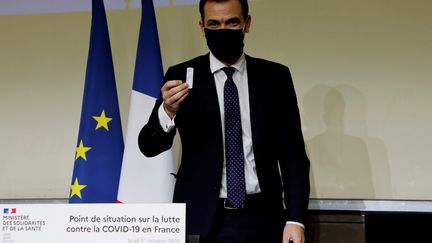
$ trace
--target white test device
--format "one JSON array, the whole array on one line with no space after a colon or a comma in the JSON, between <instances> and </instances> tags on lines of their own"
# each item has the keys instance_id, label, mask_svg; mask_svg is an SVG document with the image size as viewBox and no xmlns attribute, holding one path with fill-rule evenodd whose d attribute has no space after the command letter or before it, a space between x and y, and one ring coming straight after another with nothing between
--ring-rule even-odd
<instances>
[{"instance_id":1,"label":"white test device","mask_svg":"<svg viewBox=\"0 0 432 243\"><path fill-rule=\"evenodd\" d=\"M188 84L188 88L191 89L192 89L193 85L193 83L194 69L192 67L188 67L186 71L186 83Z\"/></svg>"}]
</instances>

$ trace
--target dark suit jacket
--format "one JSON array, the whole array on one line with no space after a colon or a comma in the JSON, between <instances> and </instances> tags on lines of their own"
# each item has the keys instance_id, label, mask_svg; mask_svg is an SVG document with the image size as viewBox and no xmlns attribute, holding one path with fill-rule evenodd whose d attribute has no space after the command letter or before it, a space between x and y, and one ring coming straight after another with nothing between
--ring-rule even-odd
<instances>
[{"instance_id":1,"label":"dark suit jacket","mask_svg":"<svg viewBox=\"0 0 432 243\"><path fill-rule=\"evenodd\" d=\"M282 207L282 198L284 192L285 209L284 220L306 223L309 194L309 162L305 151L296 96L289 69L281 64L246 56L249 90L250 113L253 147L258 178L261 190L267 202L264 206L279 212ZM223 148L221 119L214 78L210 70L208 54L169 68L165 76L165 81L175 79L186 80L186 70L189 66L194 68L194 77L193 86L175 118L175 123L182 142L182 156L172 201L186 203L186 226L188 234L207 235L215 212L220 190L223 164ZM162 100L157 100L148 123L143 128L139 137L139 147L145 156L154 156L168 149L172 146L175 129L169 133L165 133L160 126L157 113Z\"/></svg>"}]
</instances>

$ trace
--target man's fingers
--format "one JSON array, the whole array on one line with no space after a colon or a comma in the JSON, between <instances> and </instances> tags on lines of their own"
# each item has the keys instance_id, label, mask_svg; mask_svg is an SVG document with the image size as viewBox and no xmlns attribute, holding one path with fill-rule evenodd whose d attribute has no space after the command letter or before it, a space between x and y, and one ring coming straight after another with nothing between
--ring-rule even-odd
<instances>
[{"instance_id":1,"label":"man's fingers","mask_svg":"<svg viewBox=\"0 0 432 243\"><path fill-rule=\"evenodd\" d=\"M304 243L305 241L304 233L304 229L297 225L291 224L286 224L283 234L283 243L289 243L287 242L298 243Z\"/></svg>"},{"instance_id":2,"label":"man's fingers","mask_svg":"<svg viewBox=\"0 0 432 243\"><path fill-rule=\"evenodd\" d=\"M163 84L162 91L165 91L177 86L182 84L183 82L180 80L171 80L167 81L164 85Z\"/></svg>"},{"instance_id":3,"label":"man's fingers","mask_svg":"<svg viewBox=\"0 0 432 243\"><path fill-rule=\"evenodd\" d=\"M184 97L189 92L187 88L182 90L181 90L172 94L171 94L171 89L170 92L169 90L170 94L168 95L164 98L164 102L168 105L175 105L182 101L183 99L180 98Z\"/></svg>"},{"instance_id":4,"label":"man's fingers","mask_svg":"<svg viewBox=\"0 0 432 243\"><path fill-rule=\"evenodd\" d=\"M180 97L183 94L188 91L188 87L187 83L183 83L183 82L178 80L174 80L172 81L168 81L162 88L162 97L165 102L173 97L177 95L177 99L179 98L178 93L181 93Z\"/></svg>"},{"instance_id":5,"label":"man's fingers","mask_svg":"<svg viewBox=\"0 0 432 243\"><path fill-rule=\"evenodd\" d=\"M163 85L161 89L162 93L172 90L177 88L178 91L178 88L182 89L187 86L187 84L180 80L171 80L169 81L168 81Z\"/></svg>"},{"instance_id":6,"label":"man's fingers","mask_svg":"<svg viewBox=\"0 0 432 243\"><path fill-rule=\"evenodd\" d=\"M185 93L186 94L184 94L178 99L176 103L179 104L186 98L189 92L188 91L187 89Z\"/></svg>"}]
</instances>

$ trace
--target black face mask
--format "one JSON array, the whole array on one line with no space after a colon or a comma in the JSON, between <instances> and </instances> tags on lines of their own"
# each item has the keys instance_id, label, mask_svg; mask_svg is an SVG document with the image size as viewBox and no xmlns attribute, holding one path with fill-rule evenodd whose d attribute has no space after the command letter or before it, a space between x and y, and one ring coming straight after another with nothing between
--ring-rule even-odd
<instances>
[{"instance_id":1,"label":"black face mask","mask_svg":"<svg viewBox=\"0 0 432 243\"><path fill-rule=\"evenodd\" d=\"M242 54L244 45L243 41L244 39L244 34L243 29L236 30L228 29L210 30L212 29L204 28L207 44L210 50L216 58L223 62L230 64L234 64Z\"/></svg>"}]
</instances>

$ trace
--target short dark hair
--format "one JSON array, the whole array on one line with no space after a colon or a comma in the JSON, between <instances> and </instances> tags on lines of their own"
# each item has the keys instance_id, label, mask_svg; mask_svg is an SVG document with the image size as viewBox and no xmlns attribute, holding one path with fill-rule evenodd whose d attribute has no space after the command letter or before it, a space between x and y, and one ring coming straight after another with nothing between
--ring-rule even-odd
<instances>
[{"instance_id":1,"label":"short dark hair","mask_svg":"<svg viewBox=\"0 0 432 243\"><path fill-rule=\"evenodd\" d=\"M200 0L199 5L199 9L201 16L201 20L204 21L204 7L205 3L210 2L214 2L221 3L229 1L230 0ZM248 1L246 0L237 0L241 3L242 9L242 14L244 18L244 20L246 20L249 14L249 10Z\"/></svg>"}]
</instances>

